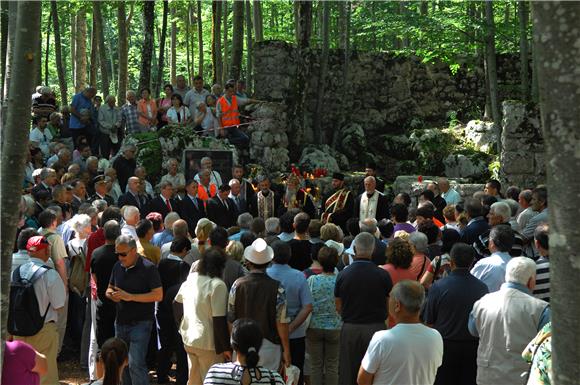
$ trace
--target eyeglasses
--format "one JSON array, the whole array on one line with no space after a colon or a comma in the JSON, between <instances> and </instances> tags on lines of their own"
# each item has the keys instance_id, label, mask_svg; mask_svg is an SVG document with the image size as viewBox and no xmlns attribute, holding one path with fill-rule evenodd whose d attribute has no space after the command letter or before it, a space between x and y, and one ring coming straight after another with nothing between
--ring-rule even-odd
<instances>
[{"instance_id":1,"label":"eyeglasses","mask_svg":"<svg viewBox=\"0 0 580 385\"><path fill-rule=\"evenodd\" d=\"M118 258L119 256L126 257L129 253L130 252L125 252L123 253L119 252L115 252L115 254Z\"/></svg>"}]
</instances>

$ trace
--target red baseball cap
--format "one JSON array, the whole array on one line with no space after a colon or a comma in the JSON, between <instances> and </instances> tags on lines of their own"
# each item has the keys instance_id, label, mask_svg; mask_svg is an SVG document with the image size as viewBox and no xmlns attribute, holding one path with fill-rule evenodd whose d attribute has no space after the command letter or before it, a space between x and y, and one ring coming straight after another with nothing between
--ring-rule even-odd
<instances>
[{"instance_id":1,"label":"red baseball cap","mask_svg":"<svg viewBox=\"0 0 580 385\"><path fill-rule=\"evenodd\" d=\"M49 243L45 237L43 236L33 236L27 241L26 250L30 252L35 252L49 247Z\"/></svg>"}]
</instances>

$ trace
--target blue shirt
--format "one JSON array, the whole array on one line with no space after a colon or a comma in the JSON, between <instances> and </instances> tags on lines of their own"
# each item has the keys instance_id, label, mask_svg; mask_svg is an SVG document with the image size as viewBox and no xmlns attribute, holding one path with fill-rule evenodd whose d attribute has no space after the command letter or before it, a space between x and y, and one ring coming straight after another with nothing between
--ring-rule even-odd
<instances>
[{"instance_id":1,"label":"blue shirt","mask_svg":"<svg viewBox=\"0 0 580 385\"><path fill-rule=\"evenodd\" d=\"M442 336L444 340L459 341L477 341L477 339L470 334L467 327L469 316L475 302L488 293L488 289L486 285L478 279L471 275L467 269L454 269L447 277L435 282L429 290L428 295L423 312L423 321L438 330Z\"/></svg>"},{"instance_id":2,"label":"blue shirt","mask_svg":"<svg viewBox=\"0 0 580 385\"><path fill-rule=\"evenodd\" d=\"M511 258L510 252L495 252L490 256L479 260L471 270L471 274L485 283L488 287L490 293L493 292L498 291L505 280L506 267Z\"/></svg>"},{"instance_id":3,"label":"blue shirt","mask_svg":"<svg viewBox=\"0 0 580 385\"><path fill-rule=\"evenodd\" d=\"M303 307L313 302L309 287L303 273L297 270L293 269L287 264L274 264L267 269L267 274L272 278L279 281L285 289L287 304L287 315L292 322ZM306 331L306 323L304 323L290 334L290 339L305 337Z\"/></svg>"},{"instance_id":4,"label":"blue shirt","mask_svg":"<svg viewBox=\"0 0 580 385\"><path fill-rule=\"evenodd\" d=\"M94 107L91 100L84 95L83 92L78 92L72 99L71 105L79 115L82 109L89 109L91 118L93 114L92 112ZM71 113L70 116L69 129L79 129L87 126L83 123L75 116L75 115Z\"/></svg>"},{"instance_id":5,"label":"blue shirt","mask_svg":"<svg viewBox=\"0 0 580 385\"><path fill-rule=\"evenodd\" d=\"M232 235L228 238L229 240L234 241L239 241L242 235L243 234L249 231L248 229L241 229L239 232Z\"/></svg>"},{"instance_id":6,"label":"blue shirt","mask_svg":"<svg viewBox=\"0 0 580 385\"><path fill-rule=\"evenodd\" d=\"M341 318L336 310L334 294L334 289L336 282L337 274L324 274L311 275L307 280L313 299L313 310L309 328L332 330L340 329L342 324Z\"/></svg>"},{"instance_id":7,"label":"blue shirt","mask_svg":"<svg viewBox=\"0 0 580 385\"><path fill-rule=\"evenodd\" d=\"M154 234L152 239L150 243L153 245L161 248L165 243L168 243L173 241L173 235L171 231L165 228L162 232Z\"/></svg>"},{"instance_id":8,"label":"blue shirt","mask_svg":"<svg viewBox=\"0 0 580 385\"><path fill-rule=\"evenodd\" d=\"M540 317L538 326L536 331L539 331L550 321L551 317L551 312L549 304L544 309ZM521 284L512 282L507 282L502 285L502 287L511 288L518 290L531 296L530 290L525 286ZM474 336L478 337L479 335L475 322L475 318L471 312L469 316L468 326L469 332Z\"/></svg>"}]
</instances>

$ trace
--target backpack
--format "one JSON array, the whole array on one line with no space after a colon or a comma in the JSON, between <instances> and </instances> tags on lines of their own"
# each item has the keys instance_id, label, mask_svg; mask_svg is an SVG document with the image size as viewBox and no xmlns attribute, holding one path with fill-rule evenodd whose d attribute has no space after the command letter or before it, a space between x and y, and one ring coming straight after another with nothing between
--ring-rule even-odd
<instances>
[{"instance_id":1,"label":"backpack","mask_svg":"<svg viewBox=\"0 0 580 385\"><path fill-rule=\"evenodd\" d=\"M21 276L20 270L22 266L14 270L12 274L12 280L10 284L10 297L7 329L10 334L18 336L31 336L36 335L42 328L51 303L49 303L43 316L40 312L38 300L33 285L41 276L51 268L45 265L42 266L34 265L31 271L32 273L30 280Z\"/></svg>"},{"instance_id":2,"label":"backpack","mask_svg":"<svg viewBox=\"0 0 580 385\"><path fill-rule=\"evenodd\" d=\"M67 248L69 249L70 259L69 278L68 276L69 289L73 291L82 296L87 288L88 282L88 274L85 270L85 266L86 258L85 253L82 247L77 249L78 248L73 247L71 243L69 243Z\"/></svg>"}]
</instances>

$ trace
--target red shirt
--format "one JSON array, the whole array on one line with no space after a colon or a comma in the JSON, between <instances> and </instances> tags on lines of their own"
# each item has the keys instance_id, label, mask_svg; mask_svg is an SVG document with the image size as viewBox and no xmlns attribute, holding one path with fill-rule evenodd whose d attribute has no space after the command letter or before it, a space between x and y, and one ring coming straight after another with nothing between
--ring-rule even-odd
<instances>
[{"instance_id":1,"label":"red shirt","mask_svg":"<svg viewBox=\"0 0 580 385\"><path fill-rule=\"evenodd\" d=\"M90 271L91 261L92 252L97 248L105 244L105 239L104 232L103 228L98 228L96 231L90 234L87 240L87 251L85 269L86 273Z\"/></svg>"}]
</instances>

